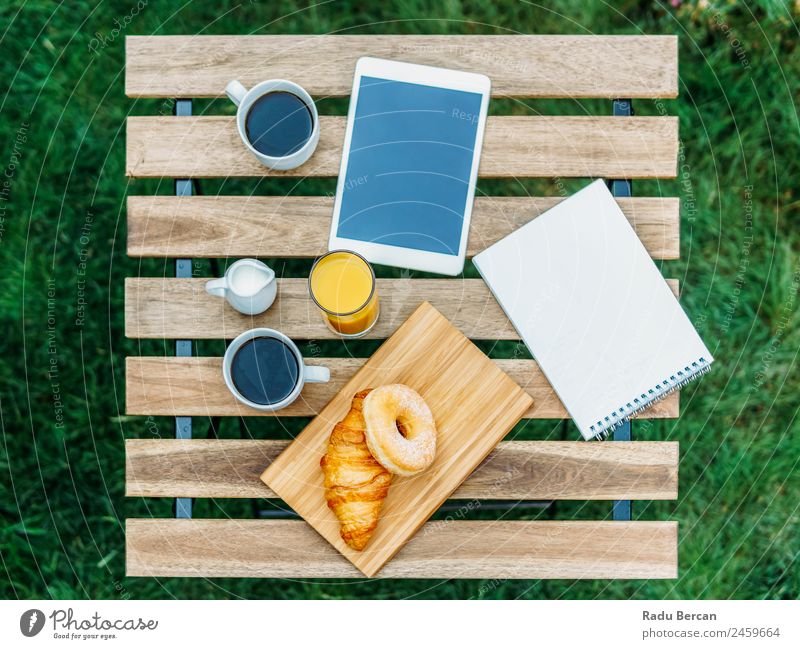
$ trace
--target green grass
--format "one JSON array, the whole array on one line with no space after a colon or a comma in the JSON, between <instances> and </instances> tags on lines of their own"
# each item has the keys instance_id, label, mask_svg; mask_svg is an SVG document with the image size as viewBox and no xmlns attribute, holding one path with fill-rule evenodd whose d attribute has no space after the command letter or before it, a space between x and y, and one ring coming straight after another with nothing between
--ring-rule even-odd
<instances>
[{"instance_id":1,"label":"green grass","mask_svg":"<svg viewBox=\"0 0 800 649\"><path fill-rule=\"evenodd\" d=\"M421 34L566 33L679 34L681 97L662 106L680 118L685 174L677 181L635 183L635 192L683 197L682 260L663 264L663 274L681 278L684 306L718 360L712 373L683 391L681 419L633 426L637 439L679 440L681 448L679 501L635 504L637 517L680 522L680 577L675 581L366 581L335 583L330 581L137 579L125 577L123 523L125 516L170 515L168 500L125 499L123 439L173 434L170 420L124 416L124 356L164 351L163 342L126 340L123 331L123 280L126 276L171 274L162 261L129 259L125 253L125 194L169 192L170 182L130 182L124 177L125 115L158 113L161 101L129 101L123 94L124 39L121 35L93 54L88 47L96 32L108 38L135 2L72 2L66 5L34 0L5 3L0 11L1 57L0 152L0 258L4 281L0 297L2 323L0 493L0 596L15 598L431 597L446 598L800 598L798 488L800 375L797 371L800 239L798 98L800 94L798 3L777 1L684 3L677 8L659 2L561 2L551 11L526 2L473 2L331 3L309 8L287 2L150 3L128 24L124 34L321 33L325 32ZM601 518L608 516L609 503L564 503L544 517ZM197 502L198 516L250 516L249 502ZM554 192L552 181L484 184L488 192ZM563 433L556 422L532 422L515 430L517 438L558 438ZM531 102L540 113L579 112L584 106L566 100ZM278 423L247 422L255 438L289 434ZM253 191L253 183L237 181L224 184L228 193ZM328 191L330 182L304 182L301 193ZM258 193L283 192L287 186L276 181L259 185ZM661 105L639 100L639 114L658 114ZM198 104L216 112L227 109L221 101ZM226 422L222 436L237 436L234 422ZM594 111L608 111L605 102L585 102ZM497 102L496 112L526 110ZM342 112L346 104L332 102L329 110ZM502 344L492 354L508 354Z\"/></svg>"}]
</instances>

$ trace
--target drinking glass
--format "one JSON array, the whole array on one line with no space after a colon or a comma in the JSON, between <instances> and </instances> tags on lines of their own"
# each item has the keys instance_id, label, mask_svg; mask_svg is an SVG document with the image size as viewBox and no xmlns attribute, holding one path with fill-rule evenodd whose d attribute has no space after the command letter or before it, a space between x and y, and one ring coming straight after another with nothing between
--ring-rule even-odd
<instances>
[{"instance_id":1,"label":"drinking glass","mask_svg":"<svg viewBox=\"0 0 800 649\"><path fill-rule=\"evenodd\" d=\"M309 291L312 299L322 312L328 327L335 333L345 338L355 338L363 336L373 327L379 316L379 303L374 272L369 263L359 254L346 250L334 250L318 258L312 267L309 279Z\"/></svg>"}]
</instances>

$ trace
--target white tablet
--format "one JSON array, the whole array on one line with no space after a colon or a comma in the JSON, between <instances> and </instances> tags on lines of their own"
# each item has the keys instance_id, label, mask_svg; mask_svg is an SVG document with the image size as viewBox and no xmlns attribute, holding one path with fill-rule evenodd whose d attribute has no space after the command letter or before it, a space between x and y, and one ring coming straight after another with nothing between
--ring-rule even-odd
<instances>
[{"instance_id":1,"label":"white tablet","mask_svg":"<svg viewBox=\"0 0 800 649\"><path fill-rule=\"evenodd\" d=\"M357 62L338 181L329 244L330 249L349 249L358 252L371 262L450 275L462 273L490 91L490 79L484 75L366 57Z\"/></svg>"}]
</instances>

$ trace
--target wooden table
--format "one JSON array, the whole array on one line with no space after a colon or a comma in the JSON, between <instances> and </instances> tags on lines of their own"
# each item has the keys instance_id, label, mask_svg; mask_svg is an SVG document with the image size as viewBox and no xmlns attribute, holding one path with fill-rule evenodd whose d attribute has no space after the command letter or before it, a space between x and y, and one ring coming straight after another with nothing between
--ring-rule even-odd
<instances>
[{"instance_id":1,"label":"wooden table","mask_svg":"<svg viewBox=\"0 0 800 649\"><path fill-rule=\"evenodd\" d=\"M269 577L358 577L360 573L300 519L192 519L192 498L274 498L257 476L288 442L268 439L206 439L195 435L203 418L261 416L236 402L224 385L219 357L193 356L194 339L230 339L249 327L271 326L298 340L325 340L332 336L309 301L305 277L282 277L275 305L262 316L244 317L204 291L205 277L193 277L191 258L247 257L314 258L325 251L333 200L328 196L196 196L196 180L203 178L337 175L346 118L322 115L320 145L310 161L295 171L271 172L252 159L238 139L233 116L192 115L192 98L223 97L226 83L236 78L247 86L268 78L291 78L318 98L348 95L357 57L368 55L481 72L491 77L494 98L608 98L612 115L489 117L480 170L481 178L606 177L621 207L654 259L679 257L679 199L631 196L632 178L676 178L679 122L656 108L652 117L633 117L631 99L677 97L677 38L662 36L127 36L126 93L131 98L165 98L157 115L128 117L126 174L131 178L175 179L175 196L128 196L128 255L175 259L176 277L129 277L124 288L127 337L174 340L175 355L129 357L126 366L126 410L129 415L176 417L176 439L130 439L126 441L126 495L175 498L175 518L127 520L127 574L140 576ZM677 499L678 443L629 441L631 426L625 425L610 442L552 441L504 441L451 497L456 506L486 499L512 505L499 520L468 520L460 515L428 523L380 573L381 577L448 578L675 578L677 574L677 522L631 520L631 500ZM425 299L472 339L517 340L518 336L480 279L419 279L411 277L378 280L383 314L368 338L385 338ZM471 256L558 202L562 197L479 197L475 201L468 250ZM518 358L495 361L535 398L527 418L563 419L567 413L533 360ZM518 501L612 500L608 520L515 520ZM302 399L279 413L281 417L309 416L319 411L365 360L345 357L311 359L332 369L332 382L306 386ZM677 392L643 413L642 418L678 417Z\"/></svg>"}]
</instances>

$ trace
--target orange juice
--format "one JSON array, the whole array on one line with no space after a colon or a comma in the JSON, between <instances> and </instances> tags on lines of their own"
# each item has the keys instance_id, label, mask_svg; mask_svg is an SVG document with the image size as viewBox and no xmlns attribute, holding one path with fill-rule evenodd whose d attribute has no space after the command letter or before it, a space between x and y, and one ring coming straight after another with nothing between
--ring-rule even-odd
<instances>
[{"instance_id":1,"label":"orange juice","mask_svg":"<svg viewBox=\"0 0 800 649\"><path fill-rule=\"evenodd\" d=\"M379 312L379 306L373 270L367 261L359 255L349 251L340 250L330 252L318 259L312 268L309 283L311 297L324 313L327 323L332 330L346 337L358 337L369 331L377 319Z\"/></svg>"}]
</instances>

